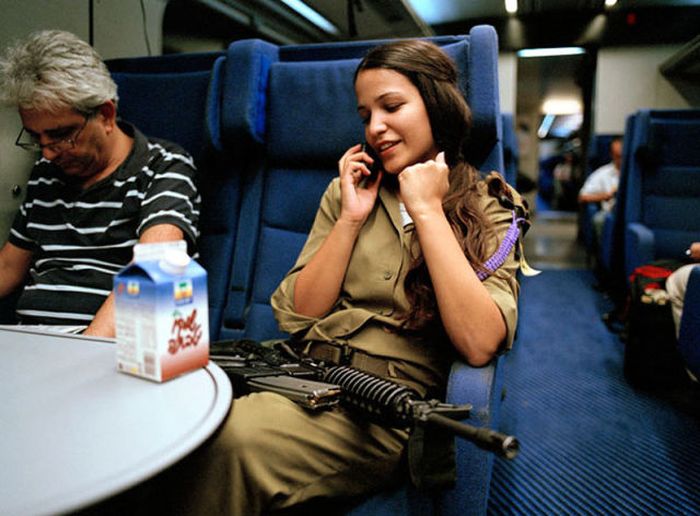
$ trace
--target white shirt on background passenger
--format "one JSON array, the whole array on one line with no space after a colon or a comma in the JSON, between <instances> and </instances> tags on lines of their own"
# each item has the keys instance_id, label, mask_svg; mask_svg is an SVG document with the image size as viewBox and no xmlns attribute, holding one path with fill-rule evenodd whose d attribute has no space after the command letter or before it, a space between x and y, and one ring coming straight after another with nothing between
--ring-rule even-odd
<instances>
[{"instance_id":1,"label":"white shirt on background passenger","mask_svg":"<svg viewBox=\"0 0 700 516\"><path fill-rule=\"evenodd\" d=\"M598 168L589 175L581 189L579 194L592 194L610 192L618 189L619 179L619 172L612 161ZM601 202L601 208L608 212L612 210L615 202L615 197Z\"/></svg>"}]
</instances>

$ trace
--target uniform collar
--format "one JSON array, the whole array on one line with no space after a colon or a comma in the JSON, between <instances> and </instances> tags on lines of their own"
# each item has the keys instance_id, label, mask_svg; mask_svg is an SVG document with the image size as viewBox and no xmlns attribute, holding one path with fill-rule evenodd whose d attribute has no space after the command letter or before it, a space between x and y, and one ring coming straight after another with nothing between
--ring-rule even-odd
<instances>
[{"instance_id":1,"label":"uniform collar","mask_svg":"<svg viewBox=\"0 0 700 516\"><path fill-rule=\"evenodd\" d=\"M379 190L379 199L388 214L393 226L398 233L401 234L405 232L414 230L414 224L412 223L408 225L404 228L403 221L400 210L400 204L399 199L395 191L382 184Z\"/></svg>"}]
</instances>

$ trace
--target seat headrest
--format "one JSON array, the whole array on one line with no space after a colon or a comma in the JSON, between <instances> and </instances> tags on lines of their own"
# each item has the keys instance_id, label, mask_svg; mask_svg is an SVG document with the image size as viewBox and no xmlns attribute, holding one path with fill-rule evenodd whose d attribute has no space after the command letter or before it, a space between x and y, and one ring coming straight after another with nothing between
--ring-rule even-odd
<instances>
[{"instance_id":1,"label":"seat headrest","mask_svg":"<svg viewBox=\"0 0 700 516\"><path fill-rule=\"evenodd\" d=\"M271 161L283 161L288 163L301 162L308 166L316 165L322 168L332 166L349 147L363 140L364 130L357 112L357 104L352 81L359 59L313 62L282 62L273 64L270 70L268 118L268 154Z\"/></svg>"},{"instance_id":2,"label":"seat headrest","mask_svg":"<svg viewBox=\"0 0 700 516\"><path fill-rule=\"evenodd\" d=\"M244 152L252 146L259 146L264 142L268 76L271 64L278 61L278 46L259 40L241 40L233 43L228 47L225 65L220 78L223 84L215 86L220 90L221 116L221 143L227 150Z\"/></svg>"},{"instance_id":3,"label":"seat headrest","mask_svg":"<svg viewBox=\"0 0 700 516\"><path fill-rule=\"evenodd\" d=\"M700 148L696 143L700 138L700 110L689 109L687 110L640 110L637 115L635 145L635 155L638 162L645 171L665 165L699 167L700 162Z\"/></svg>"},{"instance_id":4,"label":"seat headrest","mask_svg":"<svg viewBox=\"0 0 700 516\"><path fill-rule=\"evenodd\" d=\"M218 52L209 52L185 54L172 54L157 56L112 59L105 62L110 72L115 73L119 72L126 73L183 73L196 72L210 70L215 60L225 54L220 51Z\"/></svg>"},{"instance_id":5,"label":"seat headrest","mask_svg":"<svg viewBox=\"0 0 700 516\"><path fill-rule=\"evenodd\" d=\"M204 150L205 142L204 115L210 74L209 70L201 71L166 73L140 73L116 72L112 74L117 85L120 98L118 109L119 115L124 119L134 124L146 135L166 139L179 144L197 159Z\"/></svg>"},{"instance_id":6,"label":"seat headrest","mask_svg":"<svg viewBox=\"0 0 700 516\"><path fill-rule=\"evenodd\" d=\"M241 40L231 44L227 52L226 70L223 74L221 123L223 144L227 148L267 142L271 158L323 163L335 162L349 146L362 140L363 130L356 109L352 80L356 66L369 49L385 41L365 41L279 47L259 40ZM497 76L497 38L494 28L487 26L478 26L471 29L469 36L450 36L429 38L444 49L457 65L459 86L472 109L473 129L468 157L477 168L495 156L493 150L500 137L500 124ZM496 169L495 163L485 163Z\"/></svg>"},{"instance_id":7,"label":"seat headrest","mask_svg":"<svg viewBox=\"0 0 700 516\"><path fill-rule=\"evenodd\" d=\"M150 136L167 139L179 144L192 154L197 161L208 144L207 134L204 129L204 114L211 71L215 61L223 56L223 52L208 52L204 53L181 54L147 57L127 58L107 60L106 64L117 85L120 99L118 110L120 116L126 120L133 123L144 133Z\"/></svg>"}]
</instances>

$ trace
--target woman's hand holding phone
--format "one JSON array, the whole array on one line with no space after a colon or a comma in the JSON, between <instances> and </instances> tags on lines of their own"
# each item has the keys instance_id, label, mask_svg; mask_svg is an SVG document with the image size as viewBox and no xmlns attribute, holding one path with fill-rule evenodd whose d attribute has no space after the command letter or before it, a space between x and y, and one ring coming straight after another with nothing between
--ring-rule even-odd
<instances>
[{"instance_id":1,"label":"woman's hand holding phone","mask_svg":"<svg viewBox=\"0 0 700 516\"><path fill-rule=\"evenodd\" d=\"M354 246L364 224L376 201L382 171L378 175L378 179L368 184L364 179L371 174L369 167L373 158L358 144L347 150L338 162L341 194L341 214L317 251L300 272L294 285L294 308L297 313L312 317L323 317L332 309L338 299Z\"/></svg>"},{"instance_id":2,"label":"woman's hand holding phone","mask_svg":"<svg viewBox=\"0 0 700 516\"><path fill-rule=\"evenodd\" d=\"M367 177L366 183L372 182L378 179L378 174L383 169L381 161L379 157L372 147L366 143L362 143L362 151L366 153L371 159L371 161L367 163L370 173Z\"/></svg>"},{"instance_id":3,"label":"woman's hand holding phone","mask_svg":"<svg viewBox=\"0 0 700 516\"><path fill-rule=\"evenodd\" d=\"M379 166L372 180L365 180L373 177L372 166L378 162L377 158L370 155L367 151L363 150L363 145L357 144L346 151L339 161L339 167L341 190L341 218L349 222L362 225L373 208L376 199L383 172Z\"/></svg>"}]
</instances>

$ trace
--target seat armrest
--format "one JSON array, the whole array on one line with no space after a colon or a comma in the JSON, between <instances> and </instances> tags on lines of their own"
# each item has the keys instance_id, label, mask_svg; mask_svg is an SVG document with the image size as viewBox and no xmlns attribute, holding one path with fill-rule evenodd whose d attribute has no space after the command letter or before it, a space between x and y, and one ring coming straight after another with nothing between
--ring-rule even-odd
<instances>
[{"instance_id":1,"label":"seat armrest","mask_svg":"<svg viewBox=\"0 0 700 516\"><path fill-rule=\"evenodd\" d=\"M499 356L486 366L477 368L458 360L452 365L447 388L447 402L455 404L472 404L471 416L462 422L473 426L497 429L500 419L500 411L504 358ZM440 501L440 513L444 515L463 515L465 507L469 507L469 512L475 514L485 514L487 509L494 457L493 453L485 451L465 439L456 438L456 456L457 478L456 487L445 491Z\"/></svg>"},{"instance_id":2,"label":"seat armrest","mask_svg":"<svg viewBox=\"0 0 700 516\"><path fill-rule=\"evenodd\" d=\"M627 278L633 272L636 267L649 263L654 260L655 254L655 240L653 232L646 226L640 223L629 223L626 228L625 245L625 272Z\"/></svg>"},{"instance_id":3,"label":"seat armrest","mask_svg":"<svg viewBox=\"0 0 700 516\"><path fill-rule=\"evenodd\" d=\"M689 277L685 296L683 313L681 319L680 329L678 343L679 350L686 364L686 366L696 377L700 377L700 266L696 266L692 271Z\"/></svg>"}]
</instances>

